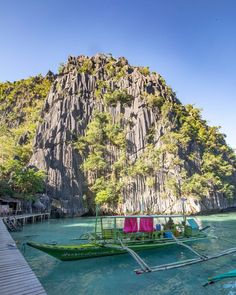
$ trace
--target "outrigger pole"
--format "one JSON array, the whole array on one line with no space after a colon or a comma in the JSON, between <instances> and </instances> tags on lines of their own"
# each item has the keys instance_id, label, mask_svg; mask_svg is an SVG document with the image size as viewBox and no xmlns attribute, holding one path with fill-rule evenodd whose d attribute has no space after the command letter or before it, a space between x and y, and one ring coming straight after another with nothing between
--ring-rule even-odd
<instances>
[{"instance_id":1,"label":"outrigger pole","mask_svg":"<svg viewBox=\"0 0 236 295\"><path fill-rule=\"evenodd\" d=\"M120 238L119 240L118 238L119 243L120 241L121 246L116 246L107 244L104 246L109 248L121 250L126 250L128 254L130 254L140 266L141 267L141 271L145 273L146 272L151 272L151 270L149 266L146 263L135 251L124 245Z\"/></svg>"},{"instance_id":2,"label":"outrigger pole","mask_svg":"<svg viewBox=\"0 0 236 295\"><path fill-rule=\"evenodd\" d=\"M186 266L195 264L214 259L231 254L236 252L236 246L235 248L231 248L223 251L217 254L210 256L205 256L193 259L190 259L179 262L173 262L173 263L158 265L160 266L149 267L149 270L146 272L141 269L137 269L135 270L136 274L141 274L149 272L154 272L168 270L172 269L179 268Z\"/></svg>"}]
</instances>

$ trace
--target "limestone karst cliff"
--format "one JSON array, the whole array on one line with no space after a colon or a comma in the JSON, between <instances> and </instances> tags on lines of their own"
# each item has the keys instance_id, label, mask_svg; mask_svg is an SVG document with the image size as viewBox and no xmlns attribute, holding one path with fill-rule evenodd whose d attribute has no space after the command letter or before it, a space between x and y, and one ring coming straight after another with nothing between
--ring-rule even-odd
<instances>
[{"instance_id":1,"label":"limestone karst cliff","mask_svg":"<svg viewBox=\"0 0 236 295\"><path fill-rule=\"evenodd\" d=\"M235 168L235 158L233 152L225 143L224 136L214 127L209 127L201 117L199 111L191 106L182 106L175 94L158 73L150 73L148 68L130 66L125 58L115 59L111 56L101 54L90 58L84 56L70 57L53 84L43 107L43 120L37 131L31 163L48 172L47 190L54 203L65 209L70 214L82 214L94 207L94 200L103 205L104 210L109 209L116 212L159 212L164 213L181 211L181 195L187 198L187 211L194 212L216 208L224 208L234 203Z\"/></svg>"},{"instance_id":2,"label":"limestone karst cliff","mask_svg":"<svg viewBox=\"0 0 236 295\"><path fill-rule=\"evenodd\" d=\"M215 127L209 127L202 118L199 110L190 105L182 105L171 88L166 85L165 81L159 74L152 72L146 67L132 67L124 57L116 59L109 55L98 54L90 58L85 56L69 57L68 62L60 68L59 74L50 78L51 87L42 107L38 128L34 131L35 137L29 165L45 170L47 174L46 193L50 196L52 207L70 215L81 215L87 212L94 212L95 202L100 204L104 211L117 212L146 212L165 213L182 211L180 198L187 197L186 207L188 212L196 212L213 209L225 208L235 205L235 175L236 161L234 153L225 143L224 135Z\"/></svg>"}]
</instances>

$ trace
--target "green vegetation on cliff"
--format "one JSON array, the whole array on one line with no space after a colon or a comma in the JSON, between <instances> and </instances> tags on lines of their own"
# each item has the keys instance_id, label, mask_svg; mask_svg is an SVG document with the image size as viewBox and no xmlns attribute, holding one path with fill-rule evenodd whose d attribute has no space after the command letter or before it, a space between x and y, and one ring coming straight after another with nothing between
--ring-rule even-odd
<instances>
[{"instance_id":1,"label":"green vegetation on cliff","mask_svg":"<svg viewBox=\"0 0 236 295\"><path fill-rule=\"evenodd\" d=\"M232 198L235 193L234 176L236 164L236 160L234 152L225 143L224 136L220 133L218 128L207 126L205 121L201 119L199 110L190 105L184 107L177 104L173 104L168 113L163 114L162 120L166 120L171 111L171 121L180 123L174 125L175 128L165 133L161 138L161 147L155 147L154 142L154 128L152 128L148 134L148 142L142 154L134 162L127 159L127 144L124 127L122 128L120 123L112 123L112 116L108 113L104 113L95 112L94 117L88 125L85 136L81 136L75 147L84 155L83 169L88 175L90 189L96 194L96 203L113 203L121 200L122 190L134 179L138 176L144 178L147 187L152 187L156 185L156 176L159 173L167 174L171 172L173 176L166 181L166 186L175 196L180 197L183 195L198 198L206 197L210 193L222 193L228 198ZM113 162L109 156L112 147L116 149L117 158ZM166 107L164 102L163 109Z\"/></svg>"},{"instance_id":2,"label":"green vegetation on cliff","mask_svg":"<svg viewBox=\"0 0 236 295\"><path fill-rule=\"evenodd\" d=\"M220 133L219 128L208 126L205 121L201 118L200 110L190 105L182 106L173 104L166 115L171 114L171 119L175 124L176 127L163 136L161 149L166 153L172 155L172 166L178 169L178 174L173 178L172 189L175 194L179 192L187 196L195 196L200 198L215 192L222 193L228 198L232 198L235 194L235 182L236 160L234 151L226 145L224 135Z\"/></svg>"},{"instance_id":3,"label":"green vegetation on cliff","mask_svg":"<svg viewBox=\"0 0 236 295\"><path fill-rule=\"evenodd\" d=\"M40 76L32 77L27 79L14 82L10 82L0 83L0 147L1 152L0 157L0 195L9 195L22 198L32 198L34 194L43 190L43 182L46 174L42 171L38 171L33 168L26 168L33 151L33 141L38 123L40 122L40 113L46 97L49 91L51 84L51 79Z\"/></svg>"},{"instance_id":4,"label":"green vegetation on cliff","mask_svg":"<svg viewBox=\"0 0 236 295\"><path fill-rule=\"evenodd\" d=\"M122 178L122 170L126 160L125 156L126 142L124 130L119 122L117 123L112 122L112 118L110 114L106 112L95 112L91 121L88 125L86 133L84 136L80 137L79 141L75 145L76 149L84 155L85 159L83 163L83 169L85 173L88 173L88 184L90 188L96 195L95 201L98 203L115 203L121 198ZM116 161L111 161L109 156L111 149L116 149L118 153Z\"/></svg>"}]
</instances>

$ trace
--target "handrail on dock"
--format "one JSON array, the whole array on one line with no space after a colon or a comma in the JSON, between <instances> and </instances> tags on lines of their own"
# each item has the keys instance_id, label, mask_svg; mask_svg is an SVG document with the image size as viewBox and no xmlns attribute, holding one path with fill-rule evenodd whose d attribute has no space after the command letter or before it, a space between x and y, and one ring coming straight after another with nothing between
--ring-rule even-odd
<instances>
[{"instance_id":1,"label":"handrail on dock","mask_svg":"<svg viewBox=\"0 0 236 295\"><path fill-rule=\"evenodd\" d=\"M23 226L27 223L33 223L39 221L43 222L42 221L50 218L50 214L49 212L45 212L43 213L38 213L26 214L16 215L12 215L1 217L0 218L3 220L9 231L16 231L21 230Z\"/></svg>"}]
</instances>

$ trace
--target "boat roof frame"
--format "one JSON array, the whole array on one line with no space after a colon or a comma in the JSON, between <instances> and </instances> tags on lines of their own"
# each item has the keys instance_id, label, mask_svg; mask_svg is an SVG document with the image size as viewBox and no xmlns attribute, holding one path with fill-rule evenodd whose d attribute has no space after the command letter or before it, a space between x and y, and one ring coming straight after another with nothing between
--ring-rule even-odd
<instances>
[{"instance_id":1,"label":"boat roof frame","mask_svg":"<svg viewBox=\"0 0 236 295\"><path fill-rule=\"evenodd\" d=\"M179 214L174 215L168 214L170 215L123 215L107 216L96 216L99 218L106 219L110 218L110 219L127 218L143 218L147 217L156 218L178 218L182 217L183 219L184 215L181 214L177 215Z\"/></svg>"}]
</instances>

